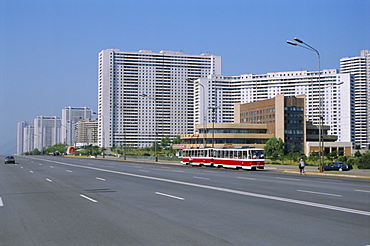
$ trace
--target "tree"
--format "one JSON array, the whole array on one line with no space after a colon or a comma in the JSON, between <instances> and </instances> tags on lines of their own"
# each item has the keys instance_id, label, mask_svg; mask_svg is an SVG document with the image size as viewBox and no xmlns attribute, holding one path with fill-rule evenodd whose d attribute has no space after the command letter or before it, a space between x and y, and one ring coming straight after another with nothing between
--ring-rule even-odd
<instances>
[{"instance_id":1,"label":"tree","mask_svg":"<svg viewBox=\"0 0 370 246\"><path fill-rule=\"evenodd\" d=\"M179 137L181 136L177 136L173 139L172 143L175 144L181 144L182 142L181 138Z\"/></svg>"},{"instance_id":2,"label":"tree","mask_svg":"<svg viewBox=\"0 0 370 246\"><path fill-rule=\"evenodd\" d=\"M284 144L282 139L281 138L277 139L276 137L272 137L267 141L265 146L264 148L266 156L270 157L271 159L275 160L279 157L283 157L284 153Z\"/></svg>"},{"instance_id":3,"label":"tree","mask_svg":"<svg viewBox=\"0 0 370 246\"><path fill-rule=\"evenodd\" d=\"M327 158L332 161L336 159L337 159L337 152L338 151L334 150L333 151L327 154Z\"/></svg>"},{"instance_id":4,"label":"tree","mask_svg":"<svg viewBox=\"0 0 370 246\"><path fill-rule=\"evenodd\" d=\"M161 149L165 149L170 145L171 141L169 137L167 136L163 138L162 138L160 142L160 145Z\"/></svg>"},{"instance_id":5,"label":"tree","mask_svg":"<svg viewBox=\"0 0 370 246\"><path fill-rule=\"evenodd\" d=\"M310 161L317 162L319 161L319 152L317 151L312 151L308 158Z\"/></svg>"},{"instance_id":6,"label":"tree","mask_svg":"<svg viewBox=\"0 0 370 246\"><path fill-rule=\"evenodd\" d=\"M356 151L354 155L356 157L361 157L362 155L360 151Z\"/></svg>"},{"instance_id":7,"label":"tree","mask_svg":"<svg viewBox=\"0 0 370 246\"><path fill-rule=\"evenodd\" d=\"M41 151L37 148L35 148L32 152L33 155L41 155Z\"/></svg>"},{"instance_id":8,"label":"tree","mask_svg":"<svg viewBox=\"0 0 370 246\"><path fill-rule=\"evenodd\" d=\"M358 156L357 164L358 168L363 169L370 169L370 151L367 151L367 152L363 154L359 157Z\"/></svg>"}]
</instances>

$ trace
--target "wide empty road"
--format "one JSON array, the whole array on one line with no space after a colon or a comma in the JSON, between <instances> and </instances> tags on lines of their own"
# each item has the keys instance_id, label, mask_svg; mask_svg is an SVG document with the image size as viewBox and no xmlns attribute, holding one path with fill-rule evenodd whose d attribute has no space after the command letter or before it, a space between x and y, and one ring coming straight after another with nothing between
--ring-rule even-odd
<instances>
[{"instance_id":1,"label":"wide empty road","mask_svg":"<svg viewBox=\"0 0 370 246\"><path fill-rule=\"evenodd\" d=\"M0 245L179 245L349 245L370 246L370 182L366 180L345 179L283 174L270 171L248 171L195 167L137 162L55 157L23 156L16 158L17 165L0 165Z\"/></svg>"}]
</instances>

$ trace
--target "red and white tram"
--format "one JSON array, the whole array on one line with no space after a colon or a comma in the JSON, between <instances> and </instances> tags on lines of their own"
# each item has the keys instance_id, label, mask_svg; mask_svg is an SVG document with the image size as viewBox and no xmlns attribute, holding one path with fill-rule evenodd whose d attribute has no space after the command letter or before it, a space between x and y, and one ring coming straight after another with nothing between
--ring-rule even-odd
<instances>
[{"instance_id":1,"label":"red and white tram","mask_svg":"<svg viewBox=\"0 0 370 246\"><path fill-rule=\"evenodd\" d=\"M182 149L182 164L189 165L209 166L231 168L240 169L238 168L255 170L258 169L264 169L264 150L257 148L228 148L224 149L212 148L206 148L202 149Z\"/></svg>"}]
</instances>

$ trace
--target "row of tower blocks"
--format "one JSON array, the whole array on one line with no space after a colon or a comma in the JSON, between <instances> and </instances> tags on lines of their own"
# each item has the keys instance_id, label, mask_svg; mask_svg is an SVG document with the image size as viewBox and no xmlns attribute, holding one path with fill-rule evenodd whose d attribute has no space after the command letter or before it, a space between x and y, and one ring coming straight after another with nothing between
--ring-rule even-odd
<instances>
[{"instance_id":1,"label":"row of tower blocks","mask_svg":"<svg viewBox=\"0 0 370 246\"><path fill-rule=\"evenodd\" d=\"M307 154L318 149L318 128L323 129L325 151L342 150L349 155L354 148L368 149L370 141L370 50L362 50L360 56L341 58L340 63L340 72L336 69L325 69L321 71L290 71L261 74L243 74L236 76L224 76L221 71L222 63L221 56L205 53L198 55L189 55L182 52L163 50L158 53L147 50L128 52L117 49L107 49L100 52L98 56L98 110L96 114L97 119L92 118L93 113L90 108L68 107L62 110L62 117L37 117L33 123L20 122L18 126L18 154L34 148L42 148L57 143L65 143L69 145L97 144L101 147L123 146L138 147L147 147L164 137L174 138L180 135L187 147L200 147L204 146L229 147L242 145L263 147L267 140L273 136L280 137L292 151L303 151Z\"/></svg>"}]
</instances>

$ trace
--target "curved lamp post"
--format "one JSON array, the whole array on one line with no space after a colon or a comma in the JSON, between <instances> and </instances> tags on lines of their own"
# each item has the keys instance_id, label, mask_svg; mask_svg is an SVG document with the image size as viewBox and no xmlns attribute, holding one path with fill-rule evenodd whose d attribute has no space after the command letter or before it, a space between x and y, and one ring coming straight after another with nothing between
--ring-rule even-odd
<instances>
[{"instance_id":1,"label":"curved lamp post","mask_svg":"<svg viewBox=\"0 0 370 246\"><path fill-rule=\"evenodd\" d=\"M318 50L303 41L296 37L294 39L296 42L291 41L287 40L286 43L290 45L297 46L301 47L314 52L317 54L318 60L318 74L319 94L319 121L320 119L319 126L319 151L320 161L319 168L320 172L323 172L323 152L324 146L323 139L323 135L322 131L323 127L323 111L321 87L320 72L320 54Z\"/></svg>"}]
</instances>

